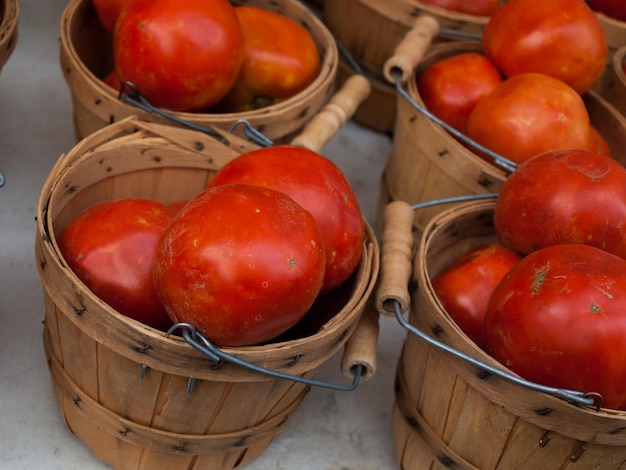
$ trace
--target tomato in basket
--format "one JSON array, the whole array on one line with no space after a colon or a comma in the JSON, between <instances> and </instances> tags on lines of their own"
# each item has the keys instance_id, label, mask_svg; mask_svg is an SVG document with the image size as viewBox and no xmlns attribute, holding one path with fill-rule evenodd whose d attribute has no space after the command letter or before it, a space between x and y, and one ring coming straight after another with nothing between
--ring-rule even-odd
<instances>
[{"instance_id":1,"label":"tomato in basket","mask_svg":"<svg viewBox=\"0 0 626 470\"><path fill-rule=\"evenodd\" d=\"M269 341L295 324L304 316L315 300L322 286L325 264L325 255L320 230L312 215L284 193L264 187L238 184L227 184L206 189L185 204L163 234L157 250L154 279L158 294L173 320L192 324L211 341L219 346L247 346Z\"/></svg>"},{"instance_id":2,"label":"tomato in basket","mask_svg":"<svg viewBox=\"0 0 626 470\"><path fill-rule=\"evenodd\" d=\"M304 26L288 16L258 7L250 6L234 7L244 35L244 59L239 75L228 95L217 105L216 112L242 112L261 108L281 102L299 93L312 83L320 72L320 56L314 39Z\"/></svg>"},{"instance_id":3,"label":"tomato in basket","mask_svg":"<svg viewBox=\"0 0 626 470\"><path fill-rule=\"evenodd\" d=\"M626 22L626 3L622 0L587 0L588 5L595 11L606 15L614 19L621 21Z\"/></svg>"},{"instance_id":4,"label":"tomato in basket","mask_svg":"<svg viewBox=\"0 0 626 470\"><path fill-rule=\"evenodd\" d=\"M463 133L467 133L467 122L472 111L480 100L494 89L503 79L500 72L490 59L478 52L468 52L454 55L436 62L428 66L417 78L418 91L426 108L439 118L457 130Z\"/></svg>"},{"instance_id":5,"label":"tomato in basket","mask_svg":"<svg viewBox=\"0 0 626 470\"><path fill-rule=\"evenodd\" d=\"M93 6L96 12L97 17L102 25L109 33L113 33L116 21L122 9L133 0L92 0Z\"/></svg>"},{"instance_id":6,"label":"tomato in basket","mask_svg":"<svg viewBox=\"0 0 626 470\"><path fill-rule=\"evenodd\" d=\"M522 73L536 72L552 76L566 83L581 94L589 90L595 83L604 71L608 53L606 36L602 25L595 14L583 0L508 0L490 18L485 28L482 39L483 51L502 71L507 78Z\"/></svg>"},{"instance_id":7,"label":"tomato in basket","mask_svg":"<svg viewBox=\"0 0 626 470\"><path fill-rule=\"evenodd\" d=\"M322 294L330 293L348 279L360 262L365 236L365 222L355 193L347 179L337 165L325 156L302 147L290 145L275 145L269 147L242 154L222 167L209 183L210 187L231 183L259 185L281 191L287 194L311 213L321 229L326 255L326 269Z\"/></svg>"},{"instance_id":8,"label":"tomato in basket","mask_svg":"<svg viewBox=\"0 0 626 470\"><path fill-rule=\"evenodd\" d=\"M172 323L158 297L153 281L152 272L158 243L165 228L177 212L167 205L152 200L137 198L126 198L96 204L81 212L58 236L59 248L68 265L80 280L98 297L122 314L163 331L168 329Z\"/></svg>"},{"instance_id":9,"label":"tomato in basket","mask_svg":"<svg viewBox=\"0 0 626 470\"><path fill-rule=\"evenodd\" d=\"M565 83L548 75L536 73L525 73L514 76L503 81L493 89L491 93L481 99L469 116L467 127L468 137L506 158L518 163L544 152L567 148L590 150L595 146L588 112L580 95Z\"/></svg>"},{"instance_id":10,"label":"tomato in basket","mask_svg":"<svg viewBox=\"0 0 626 470\"><path fill-rule=\"evenodd\" d=\"M612 158L589 151L561 150L536 156L522 164L505 180L498 197L494 211L494 223L495 231L502 244L524 255L539 248L562 243L578 243L594 246L626 259L626 168Z\"/></svg>"},{"instance_id":11,"label":"tomato in basket","mask_svg":"<svg viewBox=\"0 0 626 470\"><path fill-rule=\"evenodd\" d=\"M483 335L483 320L486 313L489 300L496 286L507 273L521 258L519 254L501 245L495 244L485 244L468 251L433 278L431 283L437 297L446 311L463 332L479 346L484 349Z\"/></svg>"},{"instance_id":12,"label":"tomato in basket","mask_svg":"<svg viewBox=\"0 0 626 470\"><path fill-rule=\"evenodd\" d=\"M626 409L626 323L626 261L603 250L585 245L563 244L540 249L526 256L516 265L496 288L490 301L484 324L484 336L489 353L504 365L528 380L549 386L587 392L596 392L602 395L605 408Z\"/></svg>"},{"instance_id":13,"label":"tomato in basket","mask_svg":"<svg viewBox=\"0 0 626 470\"><path fill-rule=\"evenodd\" d=\"M244 37L233 6L226 0L134 0L120 13L114 32L114 62L120 81L131 81L140 93L154 105L176 111L202 111L214 105L227 94L238 76L244 57Z\"/></svg>"}]
</instances>

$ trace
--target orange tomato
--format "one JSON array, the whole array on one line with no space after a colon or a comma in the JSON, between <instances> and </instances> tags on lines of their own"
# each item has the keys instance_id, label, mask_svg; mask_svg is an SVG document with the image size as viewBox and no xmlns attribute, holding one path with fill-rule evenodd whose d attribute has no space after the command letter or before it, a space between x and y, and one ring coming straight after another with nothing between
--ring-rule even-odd
<instances>
[{"instance_id":1,"label":"orange tomato","mask_svg":"<svg viewBox=\"0 0 626 470\"><path fill-rule=\"evenodd\" d=\"M311 34L300 24L287 16L257 7L242 6L235 8L244 36L245 50L243 64L236 82L228 95L218 106L219 112L240 112L260 108L286 100L303 90L314 81L320 71L320 55Z\"/></svg>"}]
</instances>

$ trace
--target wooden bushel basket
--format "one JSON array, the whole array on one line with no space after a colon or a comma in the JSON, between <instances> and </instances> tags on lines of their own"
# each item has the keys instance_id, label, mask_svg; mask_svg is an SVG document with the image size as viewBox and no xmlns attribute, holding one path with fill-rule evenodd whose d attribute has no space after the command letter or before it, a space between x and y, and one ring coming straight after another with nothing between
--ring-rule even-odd
<instances>
[{"instance_id":1,"label":"wooden bushel basket","mask_svg":"<svg viewBox=\"0 0 626 470\"><path fill-rule=\"evenodd\" d=\"M383 66L410 29L420 14L427 14L437 19L442 29L471 34L481 34L489 18L451 11L416 0L334 0L326 2L323 13L324 22L331 32L346 49L363 67L366 74L373 84L372 93L355 114L355 121L379 132L393 133L396 107L395 88L382 78ZM338 75L339 84L345 77L341 65ZM349 66L344 63L344 68Z\"/></svg>"},{"instance_id":2,"label":"wooden bushel basket","mask_svg":"<svg viewBox=\"0 0 626 470\"><path fill-rule=\"evenodd\" d=\"M130 117L92 133L59 159L43 187L38 206L35 252L44 293L45 307L44 343L56 399L68 427L103 461L119 469L237 469L258 457L281 431L311 385L264 375L230 362L216 363L190 346L179 336L166 334L121 315L93 295L69 268L59 252L56 235L81 211L94 203L124 197L146 197L165 202L185 200L200 192L215 172L238 154L257 147L224 131L225 142L200 132L143 121ZM344 345L341 368L347 378L355 362L350 352L372 354L351 344L365 318L377 335L378 318L365 307L378 275L378 245L368 224L362 261L350 280L324 303L326 322L277 342L259 346L223 349L228 353L259 366L294 376L312 378L320 367ZM367 378L374 366L374 360L365 364Z\"/></svg>"},{"instance_id":3,"label":"wooden bushel basket","mask_svg":"<svg viewBox=\"0 0 626 470\"><path fill-rule=\"evenodd\" d=\"M393 414L394 444L401 469L448 468L491 470L500 469L621 469L626 461L626 413L608 409L597 409L575 400L565 399L502 377L426 341L409 331L398 363ZM414 216L412 207L399 200L387 206L379 287L376 296L376 305L380 312L389 315L398 308L402 313L410 309L408 322L430 338L485 365L517 377L475 345L456 325L439 302L430 282L447 264L472 248L484 243L496 242L493 220L494 198L457 204L434 217L426 227L416 250L412 250L413 239L411 231ZM415 286L409 294L409 286Z\"/></svg>"},{"instance_id":4,"label":"wooden bushel basket","mask_svg":"<svg viewBox=\"0 0 626 470\"><path fill-rule=\"evenodd\" d=\"M17 41L18 33L19 7L18 0L2 0L0 3L0 71L15 49Z\"/></svg>"},{"instance_id":5,"label":"wooden bushel basket","mask_svg":"<svg viewBox=\"0 0 626 470\"><path fill-rule=\"evenodd\" d=\"M614 106L622 115L626 116L626 74L624 73L623 66L626 61L626 37L621 48L616 50L612 57L610 67L608 68L602 84L602 88L600 92L604 98Z\"/></svg>"},{"instance_id":6,"label":"wooden bushel basket","mask_svg":"<svg viewBox=\"0 0 626 470\"><path fill-rule=\"evenodd\" d=\"M90 0L70 0L62 15L60 25L60 62L64 77L70 90L73 106L75 135L78 140L107 125L132 115L137 115L143 120L163 123L168 121L156 114L143 111L136 107L119 99L119 92L106 85L102 80L113 68L112 37L100 25ZM298 2L286 0L254 0L245 3L281 13L303 24L310 32L320 52L321 66L319 75L306 89L287 100L261 109L238 113L206 113L172 112L176 117L204 127L215 126L228 131L237 120L243 119L276 143L289 141L324 105L335 89L335 80L338 64L338 51L333 37L321 21L308 9ZM232 1L235 6L242 1Z\"/></svg>"},{"instance_id":7,"label":"wooden bushel basket","mask_svg":"<svg viewBox=\"0 0 626 470\"><path fill-rule=\"evenodd\" d=\"M494 192L498 192L506 178L506 172L483 159L450 135L444 128L420 112L404 97L397 93L397 112L393 143L381 184L380 211L389 201L402 200L412 204L446 197ZM394 71L401 71L403 84L410 98L418 105L425 108L417 88L416 77L432 63L460 53L481 51L481 44L476 41L455 41L430 45L430 41L437 33L437 23L428 17L422 17L408 34L384 66L388 81L394 82ZM592 90L583 96L592 124L606 140L616 160L626 164L626 119L618 110L596 92ZM416 223L422 228L432 216L441 211L442 207L433 207L419 212L416 216Z\"/></svg>"}]
</instances>

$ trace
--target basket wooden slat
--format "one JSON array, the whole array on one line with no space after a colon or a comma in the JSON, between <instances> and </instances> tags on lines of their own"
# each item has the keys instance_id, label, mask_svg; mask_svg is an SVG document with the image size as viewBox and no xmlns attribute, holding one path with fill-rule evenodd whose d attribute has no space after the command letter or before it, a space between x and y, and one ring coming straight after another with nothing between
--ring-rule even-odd
<instances>
[{"instance_id":1,"label":"basket wooden slat","mask_svg":"<svg viewBox=\"0 0 626 470\"><path fill-rule=\"evenodd\" d=\"M137 115L144 120L172 124L169 120L153 113L145 112L118 99L118 92L107 86L101 79L113 69L112 38L99 23L90 0L70 0L61 17L60 26L61 43L60 52L60 64L72 97L75 133L78 140L107 125L132 115ZM204 113L172 112L177 117L204 127L213 125L228 131L237 120L245 119L275 143L290 141L319 110L333 93L338 62L338 51L332 35L321 21L301 3L292 1L255 0L245 3L278 12L297 20L311 32L321 56L321 70L314 82L299 94L285 101L259 110L237 113ZM244 2L233 0L234 6Z\"/></svg>"},{"instance_id":2,"label":"basket wooden slat","mask_svg":"<svg viewBox=\"0 0 626 470\"><path fill-rule=\"evenodd\" d=\"M45 310L45 343L56 399L69 427L100 459L120 469L150 469L167 462L169 468L233 468L255 459L267 446L307 393L309 385L273 378L230 363L216 365L176 335L170 336L117 313L87 290L67 266L57 246L56 236L80 211L97 202L130 196L154 198L163 202L175 202L194 196L223 164L253 146L246 141L223 132L226 142L195 131L142 121L132 117L110 125L85 138L58 160L40 194L35 252L44 293ZM225 348L226 352L260 366L280 372L309 378L346 343L356 328L376 278L378 267L377 243L369 225L362 261L350 280L337 293L337 300L325 323L313 331L274 343L243 348ZM187 392L190 377L196 381L191 394Z\"/></svg>"},{"instance_id":3,"label":"basket wooden slat","mask_svg":"<svg viewBox=\"0 0 626 470\"><path fill-rule=\"evenodd\" d=\"M393 415L394 438L397 456L402 469L419 469L443 463L449 467L491 469L526 468L592 468L620 469L626 460L626 413L607 409L598 410L576 405L493 374L486 374L478 367L439 348L408 332L398 364L396 379L396 397ZM495 199L456 205L436 215L424 229L414 260L412 280L419 288L411 292L413 300L408 322L446 345L483 363L507 371L504 367L479 348L460 330L440 304L430 281L451 262L475 246L496 241L492 221Z\"/></svg>"},{"instance_id":4,"label":"basket wooden slat","mask_svg":"<svg viewBox=\"0 0 626 470\"><path fill-rule=\"evenodd\" d=\"M0 72L4 65L9 59L13 52L17 43L18 36L19 5L18 0L3 0L0 5Z\"/></svg>"}]
</instances>

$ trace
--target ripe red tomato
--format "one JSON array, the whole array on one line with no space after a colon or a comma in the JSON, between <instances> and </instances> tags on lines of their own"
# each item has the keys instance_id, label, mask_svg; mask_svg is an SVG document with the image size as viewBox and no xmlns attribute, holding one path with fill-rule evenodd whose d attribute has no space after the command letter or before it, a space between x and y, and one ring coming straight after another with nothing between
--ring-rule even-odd
<instances>
[{"instance_id":1,"label":"ripe red tomato","mask_svg":"<svg viewBox=\"0 0 626 470\"><path fill-rule=\"evenodd\" d=\"M133 0L92 0L93 5L99 20L103 26L109 33L113 33L116 21L122 9Z\"/></svg>"},{"instance_id":2,"label":"ripe red tomato","mask_svg":"<svg viewBox=\"0 0 626 470\"><path fill-rule=\"evenodd\" d=\"M417 78L418 91L427 109L442 120L461 132L466 133L467 121L471 112L479 101L496 87L503 79L499 71L493 63L481 53L469 52L455 55L431 64Z\"/></svg>"},{"instance_id":3,"label":"ripe red tomato","mask_svg":"<svg viewBox=\"0 0 626 470\"><path fill-rule=\"evenodd\" d=\"M622 0L587 0L587 4L591 7L591 9L597 12L602 13L614 19L622 21L626 21L626 3Z\"/></svg>"},{"instance_id":4,"label":"ripe red tomato","mask_svg":"<svg viewBox=\"0 0 626 470\"><path fill-rule=\"evenodd\" d=\"M504 182L498 197L494 213L494 224L496 233L502 244L525 255L540 248L556 244L576 243L594 246L626 259L626 169L614 159L593 152L572 150L561 150L540 155L520 165Z\"/></svg>"},{"instance_id":5,"label":"ripe red tomato","mask_svg":"<svg viewBox=\"0 0 626 470\"><path fill-rule=\"evenodd\" d=\"M448 10L460 12L473 15L484 16L489 16L495 12L499 8L500 0L420 0L421 3L435 5Z\"/></svg>"},{"instance_id":6,"label":"ripe red tomato","mask_svg":"<svg viewBox=\"0 0 626 470\"><path fill-rule=\"evenodd\" d=\"M558 79L538 73L525 73L506 79L478 103L470 115L467 127L467 136L491 150L515 162L520 163L538 154L557 149L568 148L591 150L594 144L591 134L589 115L582 99L574 90Z\"/></svg>"},{"instance_id":7,"label":"ripe red tomato","mask_svg":"<svg viewBox=\"0 0 626 470\"><path fill-rule=\"evenodd\" d=\"M231 184L206 189L189 201L166 229L159 243L154 271L154 278L158 293L170 316L178 321L192 324L210 340L219 346L244 346L269 341L298 322L312 305L322 286L325 264L325 255L319 228L311 214L283 193L265 187Z\"/></svg>"},{"instance_id":8,"label":"ripe red tomato","mask_svg":"<svg viewBox=\"0 0 626 470\"><path fill-rule=\"evenodd\" d=\"M484 335L490 354L504 365L528 380L550 386L602 394L606 408L626 409L626 360L626 261L602 250L591 246L563 244L538 250L528 255L515 266L496 288L492 296L484 322Z\"/></svg>"},{"instance_id":9,"label":"ripe red tomato","mask_svg":"<svg viewBox=\"0 0 626 470\"><path fill-rule=\"evenodd\" d=\"M131 81L140 93L154 105L176 111L202 111L214 105L226 95L236 80L243 61L244 47L243 35L233 6L226 0L134 0L121 13L116 24L113 41L115 66L121 81Z\"/></svg>"},{"instance_id":10,"label":"ripe red tomato","mask_svg":"<svg viewBox=\"0 0 626 470\"><path fill-rule=\"evenodd\" d=\"M484 349L483 335L483 321L491 295L498 283L522 257L515 252L498 244L488 244L479 246L467 252L455 261L443 271L431 280L431 284L438 298L442 305L461 330L480 347Z\"/></svg>"},{"instance_id":11,"label":"ripe red tomato","mask_svg":"<svg viewBox=\"0 0 626 470\"><path fill-rule=\"evenodd\" d=\"M299 23L285 15L261 8L250 6L241 6L234 8L242 28L245 41L245 51L243 64L236 82L226 98L219 104L218 111L225 112L243 112L268 106L285 100L297 94L311 84L320 72L320 56L316 45L308 30Z\"/></svg>"},{"instance_id":12,"label":"ripe red tomato","mask_svg":"<svg viewBox=\"0 0 626 470\"><path fill-rule=\"evenodd\" d=\"M58 245L68 265L81 281L98 297L122 314L163 331L167 329L173 324L160 302L153 282L152 273L158 242L165 228L174 217L175 211L166 205L155 201L137 198L129 198L99 203L90 207L73 220L61 233L58 238Z\"/></svg>"},{"instance_id":13,"label":"ripe red tomato","mask_svg":"<svg viewBox=\"0 0 626 470\"><path fill-rule=\"evenodd\" d=\"M209 183L209 188L230 183L240 183L264 186L284 192L310 212L320 227L326 252L326 269L322 294L327 293L335 289L349 277L360 262L365 234L365 224L356 195L342 171L328 158L305 148L289 145L276 145L243 154L223 166Z\"/></svg>"},{"instance_id":14,"label":"ripe red tomato","mask_svg":"<svg viewBox=\"0 0 626 470\"><path fill-rule=\"evenodd\" d=\"M608 53L605 32L597 17L583 0L508 0L497 12L492 15L484 30L482 42L484 53L494 61L507 77L523 73L534 72L547 74L563 81L582 94L591 88L604 71Z\"/></svg>"}]
</instances>

